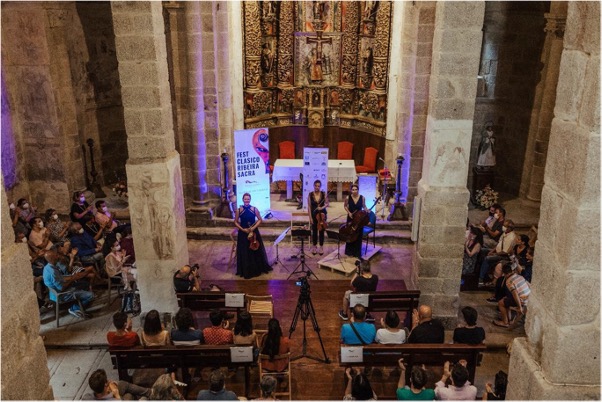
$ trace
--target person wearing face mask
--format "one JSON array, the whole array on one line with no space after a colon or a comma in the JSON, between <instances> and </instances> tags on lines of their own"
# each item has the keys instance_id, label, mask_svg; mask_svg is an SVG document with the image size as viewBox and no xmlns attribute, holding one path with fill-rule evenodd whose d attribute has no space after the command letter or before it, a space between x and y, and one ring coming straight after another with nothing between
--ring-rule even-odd
<instances>
[{"instance_id":1,"label":"person wearing face mask","mask_svg":"<svg viewBox=\"0 0 602 402\"><path fill-rule=\"evenodd\" d=\"M503 232L498 243L494 249L490 250L481 265L480 278L480 282L484 282L491 268L495 266L501 259L508 256L512 253L518 237L514 231L514 224L512 220L506 219L503 224L502 231Z\"/></svg>"},{"instance_id":2,"label":"person wearing face mask","mask_svg":"<svg viewBox=\"0 0 602 402\"><path fill-rule=\"evenodd\" d=\"M41 218L35 217L32 222L32 230L29 235L28 242L29 246L35 251L42 250L49 250L53 244L50 240L50 231L44 227L44 223Z\"/></svg>"},{"instance_id":3,"label":"person wearing face mask","mask_svg":"<svg viewBox=\"0 0 602 402\"><path fill-rule=\"evenodd\" d=\"M128 291L132 290L131 284L136 282L135 273L136 270L127 264L130 257L121 248L119 241L115 240L111 247L111 251L105 258L105 268L108 276L111 277L121 274L125 286L123 290Z\"/></svg>"},{"instance_id":4,"label":"person wearing face mask","mask_svg":"<svg viewBox=\"0 0 602 402\"><path fill-rule=\"evenodd\" d=\"M66 222L62 222L59 217L55 209L50 208L45 211L45 218L46 226L50 233L50 240L55 243L59 242L63 242L68 240L66 236L69 226Z\"/></svg>"},{"instance_id":5,"label":"person wearing face mask","mask_svg":"<svg viewBox=\"0 0 602 402\"><path fill-rule=\"evenodd\" d=\"M495 211L491 225L487 224L482 225L478 227L484 233L484 246L489 249L496 247L497 243L499 239L502 234L502 228L505 217L506 212L504 208L499 207Z\"/></svg>"},{"instance_id":6,"label":"person wearing face mask","mask_svg":"<svg viewBox=\"0 0 602 402\"><path fill-rule=\"evenodd\" d=\"M86 200L84 193L79 191L75 191L72 198L73 202L71 206L70 214L70 218L72 222L79 222L84 229L86 228L88 223L95 217L92 211L93 208Z\"/></svg>"},{"instance_id":7,"label":"person wearing face mask","mask_svg":"<svg viewBox=\"0 0 602 402\"><path fill-rule=\"evenodd\" d=\"M31 225L31 221L36 217L36 209L24 198L18 199L17 206L13 209L12 220L12 224L15 234L22 233L27 237L32 229Z\"/></svg>"},{"instance_id":8,"label":"person wearing face mask","mask_svg":"<svg viewBox=\"0 0 602 402\"><path fill-rule=\"evenodd\" d=\"M78 222L73 222L70 227L70 231L72 247L76 248L78 250L77 255L84 265L93 264L98 264L101 273L104 273L104 264L105 260L101 251L102 247L97 241L102 234L101 230L94 238L83 229L82 225Z\"/></svg>"},{"instance_id":9,"label":"person wearing face mask","mask_svg":"<svg viewBox=\"0 0 602 402\"><path fill-rule=\"evenodd\" d=\"M118 227L118 223L112 218L112 214L109 211L104 200L98 200L95 204L97 211L95 215L95 219L96 223L100 224L105 226L107 231L114 231L114 229Z\"/></svg>"}]
</instances>

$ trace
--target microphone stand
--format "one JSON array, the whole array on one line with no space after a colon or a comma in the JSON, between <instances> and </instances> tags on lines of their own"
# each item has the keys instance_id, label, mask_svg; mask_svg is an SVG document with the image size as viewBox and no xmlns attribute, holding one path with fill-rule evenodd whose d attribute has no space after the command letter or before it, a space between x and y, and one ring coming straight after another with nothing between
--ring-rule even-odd
<instances>
[{"instance_id":1,"label":"microphone stand","mask_svg":"<svg viewBox=\"0 0 602 402\"><path fill-rule=\"evenodd\" d=\"M379 158L383 163L383 180L381 194L381 199L383 203L381 213L381 220L385 220L385 211L388 201L387 189L388 187L388 182L390 175L386 174L389 170L386 165L385 160L381 158Z\"/></svg>"}]
</instances>

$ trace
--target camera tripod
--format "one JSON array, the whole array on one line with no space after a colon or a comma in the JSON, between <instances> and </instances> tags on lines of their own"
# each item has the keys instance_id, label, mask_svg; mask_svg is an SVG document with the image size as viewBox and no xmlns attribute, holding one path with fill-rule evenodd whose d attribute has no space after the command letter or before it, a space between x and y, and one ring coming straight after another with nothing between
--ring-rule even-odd
<instances>
[{"instance_id":1,"label":"camera tripod","mask_svg":"<svg viewBox=\"0 0 602 402\"><path fill-rule=\"evenodd\" d=\"M330 364L331 360L327 357L323 342L320 333L320 328L317 322L315 311L310 296L311 292L308 280L311 273L307 272L305 276L300 279L301 286L299 298L289 331L289 340L294 332L300 315L303 322L303 334L302 351L301 355L291 358L292 361L305 357L323 363ZM324 355L324 359L307 355L307 341L306 322L308 318L310 318L315 332L316 332Z\"/></svg>"},{"instance_id":2,"label":"camera tripod","mask_svg":"<svg viewBox=\"0 0 602 402\"><path fill-rule=\"evenodd\" d=\"M295 274L304 273L308 276L313 275L317 279L319 279L311 269L307 265L305 262L304 243L304 237L309 235L312 233L308 230L302 229L292 229L292 235L296 237L300 237L301 243L300 258L300 262L293 272L287 277L287 281Z\"/></svg>"}]
</instances>

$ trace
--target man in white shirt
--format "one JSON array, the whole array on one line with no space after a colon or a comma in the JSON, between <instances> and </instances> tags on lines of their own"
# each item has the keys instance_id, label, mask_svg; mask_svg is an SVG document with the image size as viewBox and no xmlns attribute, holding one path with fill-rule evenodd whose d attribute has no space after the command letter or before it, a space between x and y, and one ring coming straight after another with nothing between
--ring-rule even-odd
<instances>
[{"instance_id":1,"label":"man in white shirt","mask_svg":"<svg viewBox=\"0 0 602 402\"><path fill-rule=\"evenodd\" d=\"M512 253L518 237L514 231L514 225L513 221L505 218L502 229L502 234L495 249L491 250L483 260L480 272L480 281L484 282L489 272L503 257L508 256Z\"/></svg>"}]
</instances>

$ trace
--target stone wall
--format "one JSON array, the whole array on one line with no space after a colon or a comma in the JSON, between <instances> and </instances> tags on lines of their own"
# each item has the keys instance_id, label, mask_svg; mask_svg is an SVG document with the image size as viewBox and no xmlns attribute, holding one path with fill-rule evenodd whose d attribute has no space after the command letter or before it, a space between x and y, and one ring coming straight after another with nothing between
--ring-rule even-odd
<instances>
[{"instance_id":1,"label":"stone wall","mask_svg":"<svg viewBox=\"0 0 602 402\"><path fill-rule=\"evenodd\" d=\"M596 2L569 2L568 11L556 98L555 115L552 125L541 205L541 216L533 270L532 292L529 301L526 327L527 338L515 339L511 356L507 399L539 400L552 399L600 399L600 116L600 4Z\"/></svg>"}]
</instances>

